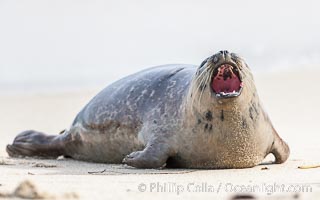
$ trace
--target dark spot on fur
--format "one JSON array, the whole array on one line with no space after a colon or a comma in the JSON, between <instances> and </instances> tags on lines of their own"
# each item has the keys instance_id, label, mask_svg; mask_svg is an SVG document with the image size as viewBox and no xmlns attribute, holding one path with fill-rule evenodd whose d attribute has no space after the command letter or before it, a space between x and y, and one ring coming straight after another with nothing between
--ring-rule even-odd
<instances>
[{"instance_id":1,"label":"dark spot on fur","mask_svg":"<svg viewBox=\"0 0 320 200\"><path fill-rule=\"evenodd\" d=\"M202 83L199 88L201 91L205 90L207 86L206 84Z\"/></svg>"},{"instance_id":2,"label":"dark spot on fur","mask_svg":"<svg viewBox=\"0 0 320 200\"><path fill-rule=\"evenodd\" d=\"M157 124L157 121L155 120L152 122L155 124Z\"/></svg>"},{"instance_id":3,"label":"dark spot on fur","mask_svg":"<svg viewBox=\"0 0 320 200\"><path fill-rule=\"evenodd\" d=\"M253 108L251 106L249 109L249 115L252 120L254 120L253 113Z\"/></svg>"},{"instance_id":4,"label":"dark spot on fur","mask_svg":"<svg viewBox=\"0 0 320 200\"><path fill-rule=\"evenodd\" d=\"M243 117L242 118L242 127L246 129L248 126L246 119Z\"/></svg>"},{"instance_id":5,"label":"dark spot on fur","mask_svg":"<svg viewBox=\"0 0 320 200\"><path fill-rule=\"evenodd\" d=\"M205 127L205 129L208 129L208 126L210 125L206 124Z\"/></svg>"},{"instance_id":6,"label":"dark spot on fur","mask_svg":"<svg viewBox=\"0 0 320 200\"><path fill-rule=\"evenodd\" d=\"M201 124L202 121L199 119L198 120L198 124Z\"/></svg>"},{"instance_id":7,"label":"dark spot on fur","mask_svg":"<svg viewBox=\"0 0 320 200\"><path fill-rule=\"evenodd\" d=\"M213 127L212 124L210 124L209 129L211 131Z\"/></svg>"},{"instance_id":8,"label":"dark spot on fur","mask_svg":"<svg viewBox=\"0 0 320 200\"><path fill-rule=\"evenodd\" d=\"M207 111L206 116L205 116L208 121L212 121L213 118L212 113L211 111Z\"/></svg>"},{"instance_id":9,"label":"dark spot on fur","mask_svg":"<svg viewBox=\"0 0 320 200\"><path fill-rule=\"evenodd\" d=\"M259 112L257 108L255 103L253 103L252 106L254 110L257 115L259 114Z\"/></svg>"},{"instance_id":10,"label":"dark spot on fur","mask_svg":"<svg viewBox=\"0 0 320 200\"><path fill-rule=\"evenodd\" d=\"M221 121L224 121L224 110L221 110L221 116L220 117Z\"/></svg>"}]
</instances>

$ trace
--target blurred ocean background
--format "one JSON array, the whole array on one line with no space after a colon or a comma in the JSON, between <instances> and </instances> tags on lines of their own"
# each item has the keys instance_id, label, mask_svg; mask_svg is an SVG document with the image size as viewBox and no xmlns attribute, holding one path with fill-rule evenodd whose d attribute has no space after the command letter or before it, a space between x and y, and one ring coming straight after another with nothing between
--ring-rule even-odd
<instances>
[{"instance_id":1,"label":"blurred ocean background","mask_svg":"<svg viewBox=\"0 0 320 200\"><path fill-rule=\"evenodd\" d=\"M306 0L302 1L286 0L281 1L273 0L266 1L244 0L225 1L193 0L116 0L112 1L104 0L0 0L0 93L41 92L47 92L67 90L80 90L84 88L102 87L124 76L151 66L173 63L200 64L204 59L220 50L229 50L242 55L255 73L279 72L291 70L320 69L320 3L316 0Z\"/></svg>"}]
</instances>

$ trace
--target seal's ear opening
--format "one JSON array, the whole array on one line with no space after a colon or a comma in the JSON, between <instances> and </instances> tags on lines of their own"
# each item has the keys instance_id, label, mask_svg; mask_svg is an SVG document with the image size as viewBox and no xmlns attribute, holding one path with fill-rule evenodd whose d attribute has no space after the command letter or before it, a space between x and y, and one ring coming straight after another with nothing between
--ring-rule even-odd
<instances>
[{"instance_id":1,"label":"seal's ear opening","mask_svg":"<svg viewBox=\"0 0 320 200\"><path fill-rule=\"evenodd\" d=\"M222 64L222 65L214 70L211 86L213 91L216 95L218 97L224 98L233 97L239 96L241 92L243 85L239 72L238 68L229 64Z\"/></svg>"}]
</instances>

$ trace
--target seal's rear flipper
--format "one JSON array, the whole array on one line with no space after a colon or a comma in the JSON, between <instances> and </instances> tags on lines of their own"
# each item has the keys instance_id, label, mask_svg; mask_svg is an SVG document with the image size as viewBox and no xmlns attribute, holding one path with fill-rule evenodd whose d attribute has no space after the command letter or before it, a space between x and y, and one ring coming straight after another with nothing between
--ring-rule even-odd
<instances>
[{"instance_id":1,"label":"seal's rear flipper","mask_svg":"<svg viewBox=\"0 0 320 200\"><path fill-rule=\"evenodd\" d=\"M275 157L275 163L278 164L284 163L288 158L290 154L290 149L286 142L282 140L275 130L276 129L273 129L275 138L274 139L274 143L273 141L271 152Z\"/></svg>"},{"instance_id":2,"label":"seal's rear flipper","mask_svg":"<svg viewBox=\"0 0 320 200\"><path fill-rule=\"evenodd\" d=\"M6 150L10 157L18 157L22 156L33 157L56 158L59 156L63 155L63 143L61 139L61 135L47 135L43 133L34 131L32 130L28 130L30 131L25 131L19 134L14 140L13 144L7 146Z\"/></svg>"}]
</instances>

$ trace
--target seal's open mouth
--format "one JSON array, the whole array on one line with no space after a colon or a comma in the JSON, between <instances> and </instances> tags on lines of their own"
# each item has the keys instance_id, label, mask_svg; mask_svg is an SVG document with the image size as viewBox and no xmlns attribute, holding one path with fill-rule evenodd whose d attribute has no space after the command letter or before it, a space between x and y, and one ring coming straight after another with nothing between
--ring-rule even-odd
<instances>
[{"instance_id":1,"label":"seal's open mouth","mask_svg":"<svg viewBox=\"0 0 320 200\"><path fill-rule=\"evenodd\" d=\"M222 64L222 65L214 70L213 75L211 86L216 96L217 97L222 98L226 98L235 97L239 96L241 92L243 87L243 83L242 83L238 68L229 64Z\"/></svg>"}]
</instances>

